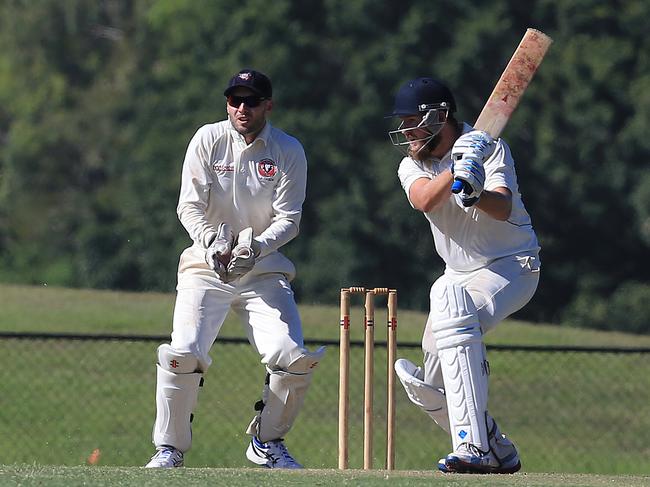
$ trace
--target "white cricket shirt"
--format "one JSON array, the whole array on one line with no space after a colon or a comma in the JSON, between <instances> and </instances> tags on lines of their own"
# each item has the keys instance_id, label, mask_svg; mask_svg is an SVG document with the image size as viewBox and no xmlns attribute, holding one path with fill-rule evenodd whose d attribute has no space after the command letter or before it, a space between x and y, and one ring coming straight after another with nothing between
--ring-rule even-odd
<instances>
[{"instance_id":1,"label":"white cricket shirt","mask_svg":"<svg viewBox=\"0 0 650 487\"><path fill-rule=\"evenodd\" d=\"M277 250L297 235L306 191L307 163L303 147L298 140L275 128L268 122L256 139L249 146L228 120L202 126L190 141L183 165L181 186L177 212L180 220L195 243L181 254L178 272L178 288L210 287L220 282L215 273L205 262L205 250L221 222L229 222L236 236L243 228L252 227L255 240L260 243L261 253L250 275L274 272L285 274L290 281L295 275L294 265Z\"/></svg>"},{"instance_id":2,"label":"white cricket shirt","mask_svg":"<svg viewBox=\"0 0 650 487\"><path fill-rule=\"evenodd\" d=\"M484 163L486 177L484 188L489 191L499 187L507 187L512 193L512 211L508 221L498 221L475 207L465 208L456 195L451 195L446 202L425 215L430 224L436 250L449 268L458 271L471 271L485 266L497 258L513 255L536 255L540 249L537 238L519 192L513 160L510 149L502 139L498 139L494 153ZM418 162L407 156L401 161L398 171L400 181L410 203L409 190L414 181L420 178L433 178L451 167L451 150L441 160L433 159L424 163ZM463 133L470 131L472 127L463 123Z\"/></svg>"}]
</instances>

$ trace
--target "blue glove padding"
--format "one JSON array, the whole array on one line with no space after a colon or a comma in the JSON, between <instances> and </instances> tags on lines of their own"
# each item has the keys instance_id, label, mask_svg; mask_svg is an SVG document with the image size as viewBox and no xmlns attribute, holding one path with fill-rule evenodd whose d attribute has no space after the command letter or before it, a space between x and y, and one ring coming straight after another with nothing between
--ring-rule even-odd
<instances>
[{"instance_id":1,"label":"blue glove padding","mask_svg":"<svg viewBox=\"0 0 650 487\"><path fill-rule=\"evenodd\" d=\"M459 194L469 197L473 197L478 198L483 190L485 181L485 170L481 162L473 158L463 158L453 162L452 168L452 172L454 179L463 183L462 189Z\"/></svg>"},{"instance_id":2,"label":"blue glove padding","mask_svg":"<svg viewBox=\"0 0 650 487\"><path fill-rule=\"evenodd\" d=\"M473 130L462 135L457 139L452 148L452 160L455 161L465 158L470 158L482 162L486 159L493 153L496 146L496 141L486 132L477 130Z\"/></svg>"},{"instance_id":3,"label":"blue glove padding","mask_svg":"<svg viewBox=\"0 0 650 487\"><path fill-rule=\"evenodd\" d=\"M452 192L459 195L459 199L464 207L470 207L478 201L483 190L485 181L485 171L483 167L483 161L492 154L496 146L496 142L490 135L482 131L474 130L461 135L455 142L451 152L452 158L452 173L454 177L454 183L452 187Z\"/></svg>"}]
</instances>

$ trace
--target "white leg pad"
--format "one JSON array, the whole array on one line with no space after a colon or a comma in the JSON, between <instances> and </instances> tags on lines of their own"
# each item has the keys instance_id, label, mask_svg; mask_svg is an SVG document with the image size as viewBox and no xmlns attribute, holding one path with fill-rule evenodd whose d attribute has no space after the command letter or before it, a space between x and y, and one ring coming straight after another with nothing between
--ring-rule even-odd
<instances>
[{"instance_id":1,"label":"white leg pad","mask_svg":"<svg viewBox=\"0 0 650 487\"><path fill-rule=\"evenodd\" d=\"M478 322L477 311L468 293L462 287L439 280L432 288L432 307L431 318L444 382L448 408L448 413L454 452L461 443L470 443L484 451L489 451L488 433L486 423L488 392L488 376L489 370L485 355L485 348L482 341L482 333Z\"/></svg>"},{"instance_id":2,"label":"white leg pad","mask_svg":"<svg viewBox=\"0 0 650 487\"><path fill-rule=\"evenodd\" d=\"M446 400L444 389L434 387L424 382L424 371L408 360L406 359L398 359L394 364L395 371L409 398L412 402L421 408L442 428L449 433L450 429Z\"/></svg>"},{"instance_id":3,"label":"white leg pad","mask_svg":"<svg viewBox=\"0 0 650 487\"><path fill-rule=\"evenodd\" d=\"M191 446L191 424L192 414L197 402L198 393L203 374L197 371L198 360L188 352L177 352L168 345L161 345L158 350L159 362L157 366L156 412L156 419L153 430L153 443L158 447L165 445L174 447L182 452L189 450Z\"/></svg>"},{"instance_id":4,"label":"white leg pad","mask_svg":"<svg viewBox=\"0 0 650 487\"><path fill-rule=\"evenodd\" d=\"M247 430L248 434L255 436L263 443L282 438L291 428L304 402L306 392L311 382L313 371L324 354L326 348L322 347L315 352L306 352L296 359L284 370L267 370L269 375L263 394L261 411L254 417Z\"/></svg>"}]
</instances>

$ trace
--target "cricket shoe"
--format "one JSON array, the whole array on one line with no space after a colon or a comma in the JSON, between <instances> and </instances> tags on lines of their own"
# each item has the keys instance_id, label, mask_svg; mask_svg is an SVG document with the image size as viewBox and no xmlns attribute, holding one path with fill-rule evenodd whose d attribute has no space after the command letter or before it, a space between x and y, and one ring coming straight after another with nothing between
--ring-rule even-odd
<instances>
[{"instance_id":1,"label":"cricket shoe","mask_svg":"<svg viewBox=\"0 0 650 487\"><path fill-rule=\"evenodd\" d=\"M451 473L452 471L447 467L446 462L446 458L441 458L438 462L437 466L440 471L444 473Z\"/></svg>"},{"instance_id":2,"label":"cricket shoe","mask_svg":"<svg viewBox=\"0 0 650 487\"><path fill-rule=\"evenodd\" d=\"M159 447L151 459L145 466L145 468L169 468L182 467L184 464L183 453L175 448L167 446Z\"/></svg>"},{"instance_id":3,"label":"cricket shoe","mask_svg":"<svg viewBox=\"0 0 650 487\"><path fill-rule=\"evenodd\" d=\"M246 452L247 458L253 463L264 466L268 468L291 469L301 469L304 467L296 461L291 455L284 444L282 439L274 440L263 443L254 436L251 441Z\"/></svg>"},{"instance_id":4,"label":"cricket shoe","mask_svg":"<svg viewBox=\"0 0 650 487\"><path fill-rule=\"evenodd\" d=\"M467 443L461 443L457 449L446 457L443 462L445 470L441 468L441 462L439 462L438 467L441 471L461 473L496 474L511 474L520 470L521 466L518 454L513 444L511 444L510 452L500 458L496 456L492 450L486 452L482 451L474 445Z\"/></svg>"}]
</instances>

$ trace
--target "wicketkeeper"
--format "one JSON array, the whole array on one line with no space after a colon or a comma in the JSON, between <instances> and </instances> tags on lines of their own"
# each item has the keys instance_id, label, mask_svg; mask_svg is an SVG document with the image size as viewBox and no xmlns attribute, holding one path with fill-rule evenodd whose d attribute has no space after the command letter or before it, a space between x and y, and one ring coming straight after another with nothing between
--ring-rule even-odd
<instances>
[{"instance_id":1,"label":"wicketkeeper","mask_svg":"<svg viewBox=\"0 0 650 487\"><path fill-rule=\"evenodd\" d=\"M297 235L305 196L307 168L305 153L299 141L271 125L266 118L273 106L271 81L256 70L244 69L232 77L225 91L228 120L202 126L190 141L185 157L177 213L193 242L180 257L171 343L158 347L156 404L157 413L152 436L157 451L145 467L154 468L180 467L191 444L191 420L203 378L211 363L209 352L229 311L233 310L240 318L250 343L259 354L266 371L261 399L255 405L256 412L246 432L252 436L245 456L254 463L271 468L303 468L286 450L283 439L292 426L303 403L314 370L325 350L310 352L304 348L301 323L290 282L295 274L294 265L277 250ZM224 384L233 378L223 378Z\"/></svg>"},{"instance_id":2,"label":"wicketkeeper","mask_svg":"<svg viewBox=\"0 0 650 487\"><path fill-rule=\"evenodd\" d=\"M399 166L398 175L411 207L423 213L430 225L437 253L445 262L445 271L431 286L429 316L425 327L422 345L424 356L423 366L419 367L405 359L396 360L395 369L411 401L420 407L441 427L451 435L453 451L438 462L438 468L445 472L488 473L515 473L521 466L518 453L512 442L504 436L487 410L489 366L482 337L508 316L520 309L532 298L538 285L540 268L538 241L520 195L510 148L502 139L495 140L487 134L455 120L456 103L450 89L433 78L417 78L405 83L396 94L392 115L400 119L399 129L389 132L391 141L406 154ZM463 190L456 195L450 190L455 179L462 183Z\"/></svg>"}]
</instances>

